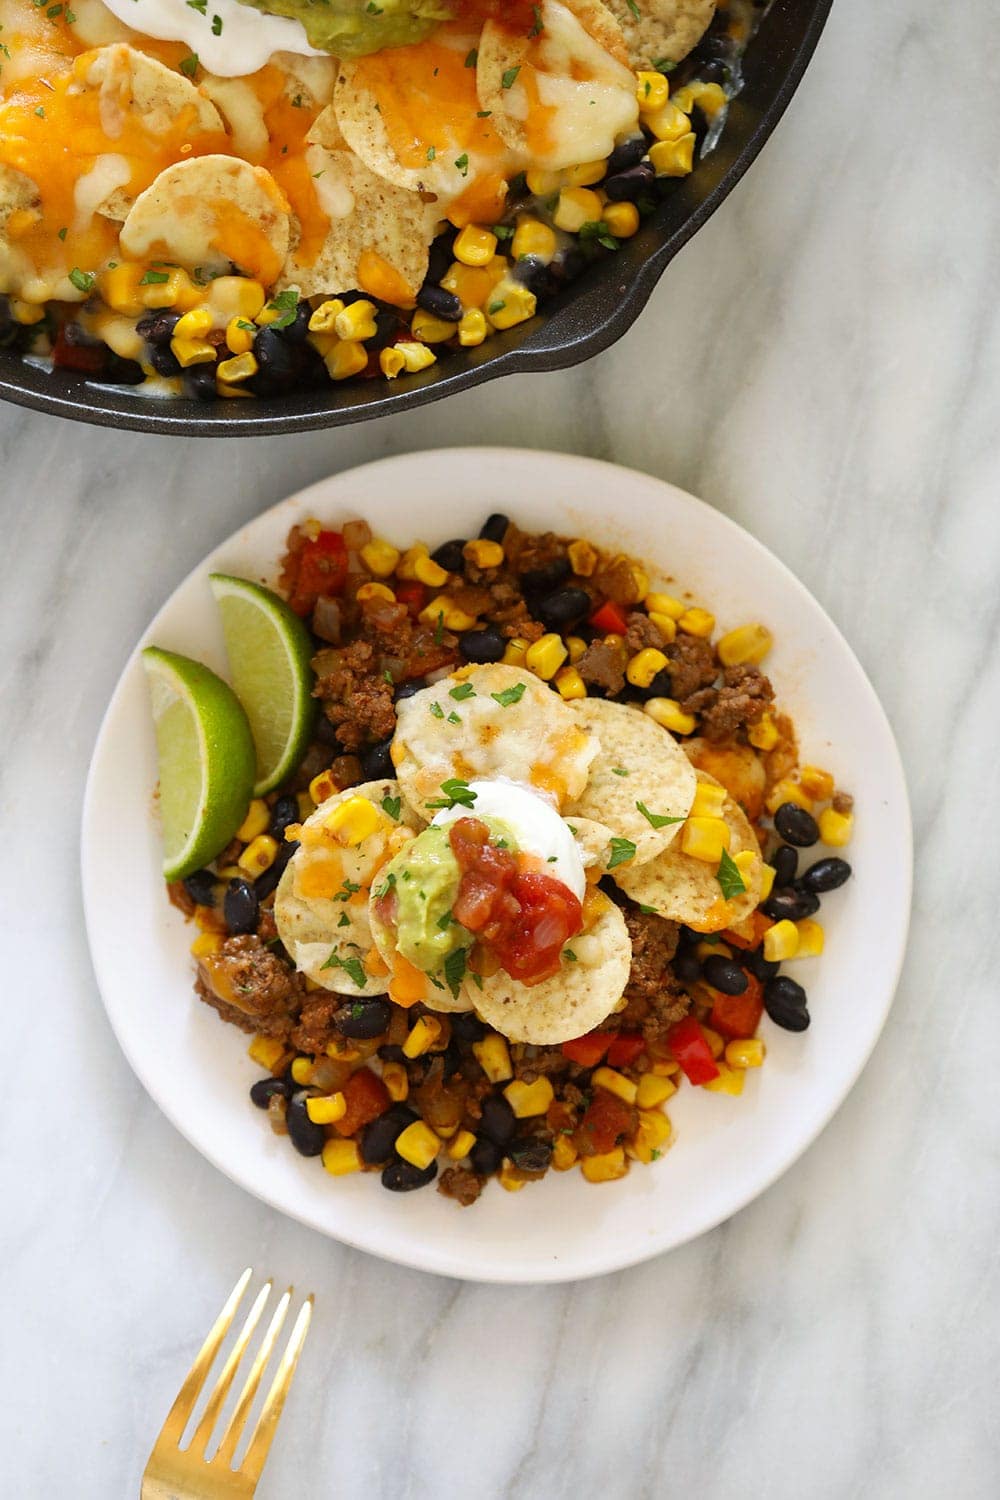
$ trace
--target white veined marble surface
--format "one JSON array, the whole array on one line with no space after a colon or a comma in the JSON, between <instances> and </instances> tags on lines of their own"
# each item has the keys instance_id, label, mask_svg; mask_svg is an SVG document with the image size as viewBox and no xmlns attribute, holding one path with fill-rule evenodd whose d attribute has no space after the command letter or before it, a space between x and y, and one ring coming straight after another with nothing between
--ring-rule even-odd
<instances>
[{"instance_id":1,"label":"white veined marble surface","mask_svg":"<svg viewBox=\"0 0 1000 1500\"><path fill-rule=\"evenodd\" d=\"M838 1L814 62L777 135L732 198L671 266L636 329L605 356L574 372L498 383L416 413L343 431L267 440L182 442L85 428L6 407L0 411L3 542L3 1052L0 1392L0 1491L13 1499L115 1500L135 1494L147 1450L196 1346L240 1269L249 1262L317 1293L317 1320L259 1493L364 1500L727 1500L752 1494L772 1500L992 1500L1000 1491L997 1390L1000 1111L998 1101L997 803L1000 403L1000 96L996 84L996 0ZM571 449L643 467L699 494L750 528L798 573L846 633L875 683L897 732L909 776L918 842L912 948L896 1005L875 1056L836 1120L783 1180L733 1221L672 1255L600 1281L544 1290L465 1286L386 1266L287 1222L225 1181L173 1131L134 1080L107 1026L88 964L77 881L77 831L86 767L102 709L133 641L159 603L208 548L266 505L334 468L409 448L479 440Z\"/></svg>"}]
</instances>

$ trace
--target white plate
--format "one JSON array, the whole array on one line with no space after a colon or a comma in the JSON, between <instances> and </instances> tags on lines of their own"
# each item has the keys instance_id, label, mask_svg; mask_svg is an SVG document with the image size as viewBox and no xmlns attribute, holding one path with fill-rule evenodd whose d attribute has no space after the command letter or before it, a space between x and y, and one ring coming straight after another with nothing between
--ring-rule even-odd
<instances>
[{"instance_id":1,"label":"white plate","mask_svg":"<svg viewBox=\"0 0 1000 1500\"><path fill-rule=\"evenodd\" d=\"M168 1117L201 1153L250 1193L335 1238L406 1265L467 1279L521 1282L570 1280L625 1267L688 1240L724 1220L769 1186L807 1147L843 1101L874 1046L888 1012L905 948L910 901L911 835L905 782L890 727L860 665L830 620L786 568L738 526L687 494L646 475L578 457L518 450L469 448L401 455L332 477L272 508L219 547L181 584L150 626L122 674L98 737L85 799L82 854L86 917L95 970L111 1023L134 1070ZM221 633L206 577L214 569L271 582L290 525L313 514L328 523L360 516L397 543L473 534L491 510L505 510L524 526L586 536L651 561L716 612L721 628L763 619L777 639L767 668L799 728L804 760L822 764L857 798L856 832L850 851L855 878L823 902L826 954L794 966L809 992L812 1027L800 1036L763 1024L769 1056L738 1099L684 1087L668 1106L678 1139L661 1161L597 1188L574 1172L550 1175L516 1195L492 1184L473 1208L461 1209L432 1189L400 1196L385 1191L373 1174L333 1179L270 1132L265 1116L250 1105L246 1091L260 1071L246 1056L247 1039L192 996L189 929L165 899L152 797L156 776L154 744L139 648L151 642L224 667Z\"/></svg>"}]
</instances>

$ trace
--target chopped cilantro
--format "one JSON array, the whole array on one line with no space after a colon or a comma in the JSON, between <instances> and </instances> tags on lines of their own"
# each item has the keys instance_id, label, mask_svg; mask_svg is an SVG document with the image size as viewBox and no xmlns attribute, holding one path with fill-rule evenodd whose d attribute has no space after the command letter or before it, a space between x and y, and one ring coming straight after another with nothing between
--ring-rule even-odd
<instances>
[{"instance_id":1,"label":"chopped cilantro","mask_svg":"<svg viewBox=\"0 0 1000 1500\"><path fill-rule=\"evenodd\" d=\"M568 948L564 948L562 953L563 958L570 962L574 963L578 961L577 956L574 951Z\"/></svg>"},{"instance_id":2,"label":"chopped cilantro","mask_svg":"<svg viewBox=\"0 0 1000 1500\"><path fill-rule=\"evenodd\" d=\"M658 915L657 909L655 907L643 904L639 904L639 911L644 914L651 915Z\"/></svg>"},{"instance_id":3,"label":"chopped cilantro","mask_svg":"<svg viewBox=\"0 0 1000 1500\"><path fill-rule=\"evenodd\" d=\"M372 892L376 899L380 899L387 895L396 885L396 876L394 872L390 871L380 886Z\"/></svg>"},{"instance_id":4,"label":"chopped cilantro","mask_svg":"<svg viewBox=\"0 0 1000 1500\"><path fill-rule=\"evenodd\" d=\"M426 805L430 808L448 808L456 806L472 807L477 799L477 793L471 789L466 781L459 778L449 778L443 782L440 789L443 794L443 798L431 800Z\"/></svg>"},{"instance_id":5,"label":"chopped cilantro","mask_svg":"<svg viewBox=\"0 0 1000 1500\"><path fill-rule=\"evenodd\" d=\"M221 17L217 15L213 15L211 26L211 30L213 35L217 36L221 35L223 28L223 22Z\"/></svg>"},{"instance_id":6,"label":"chopped cilantro","mask_svg":"<svg viewBox=\"0 0 1000 1500\"><path fill-rule=\"evenodd\" d=\"M651 62L651 69L665 74L670 74L677 68L677 62L667 58L660 58Z\"/></svg>"},{"instance_id":7,"label":"chopped cilantro","mask_svg":"<svg viewBox=\"0 0 1000 1500\"><path fill-rule=\"evenodd\" d=\"M720 886L724 899L729 900L746 892L747 888L739 869L727 851L723 850L716 877Z\"/></svg>"},{"instance_id":8,"label":"chopped cilantro","mask_svg":"<svg viewBox=\"0 0 1000 1500\"><path fill-rule=\"evenodd\" d=\"M476 68L478 61L478 49L472 48L465 57L464 64L465 68Z\"/></svg>"},{"instance_id":9,"label":"chopped cilantro","mask_svg":"<svg viewBox=\"0 0 1000 1500\"><path fill-rule=\"evenodd\" d=\"M207 0L186 0L187 6L193 9L204 16L206 13Z\"/></svg>"},{"instance_id":10,"label":"chopped cilantro","mask_svg":"<svg viewBox=\"0 0 1000 1500\"><path fill-rule=\"evenodd\" d=\"M278 330L288 327L295 321L299 299L299 293L293 289L287 289L276 294L272 301L267 304L267 311L280 314L268 325L273 329Z\"/></svg>"},{"instance_id":11,"label":"chopped cilantro","mask_svg":"<svg viewBox=\"0 0 1000 1500\"><path fill-rule=\"evenodd\" d=\"M152 270L147 270L141 278L139 284L140 286L164 284L169 281L169 273Z\"/></svg>"},{"instance_id":12,"label":"chopped cilantro","mask_svg":"<svg viewBox=\"0 0 1000 1500\"><path fill-rule=\"evenodd\" d=\"M469 161L468 153L463 153L459 157L454 160L454 165L463 177L468 177Z\"/></svg>"},{"instance_id":13,"label":"chopped cilantro","mask_svg":"<svg viewBox=\"0 0 1000 1500\"><path fill-rule=\"evenodd\" d=\"M539 35L544 28L539 5L532 5L533 25L528 34L529 38Z\"/></svg>"},{"instance_id":14,"label":"chopped cilantro","mask_svg":"<svg viewBox=\"0 0 1000 1500\"><path fill-rule=\"evenodd\" d=\"M381 799L381 805L386 814L395 821L399 821L401 806L401 801L400 797L393 797L387 794Z\"/></svg>"},{"instance_id":15,"label":"chopped cilantro","mask_svg":"<svg viewBox=\"0 0 1000 1500\"><path fill-rule=\"evenodd\" d=\"M503 90L507 90L512 87L520 71L520 65L506 69L501 78L501 86Z\"/></svg>"},{"instance_id":16,"label":"chopped cilantro","mask_svg":"<svg viewBox=\"0 0 1000 1500\"><path fill-rule=\"evenodd\" d=\"M487 310L489 314L493 315L503 310L506 304L504 300L500 300L489 305Z\"/></svg>"},{"instance_id":17,"label":"chopped cilantro","mask_svg":"<svg viewBox=\"0 0 1000 1500\"><path fill-rule=\"evenodd\" d=\"M383 9L374 3L374 0L369 0L369 2L366 6L366 12L372 15L379 15L383 14Z\"/></svg>"},{"instance_id":18,"label":"chopped cilantro","mask_svg":"<svg viewBox=\"0 0 1000 1500\"><path fill-rule=\"evenodd\" d=\"M491 117L492 111L488 110L480 110L475 113L477 118L486 118Z\"/></svg>"},{"instance_id":19,"label":"chopped cilantro","mask_svg":"<svg viewBox=\"0 0 1000 1500\"><path fill-rule=\"evenodd\" d=\"M520 682L499 692L492 693L491 697L502 707L512 706L520 701L524 694L527 686L526 682Z\"/></svg>"},{"instance_id":20,"label":"chopped cilantro","mask_svg":"<svg viewBox=\"0 0 1000 1500\"><path fill-rule=\"evenodd\" d=\"M625 777L630 774L628 770L620 767L612 767L612 774L621 777Z\"/></svg>"},{"instance_id":21,"label":"chopped cilantro","mask_svg":"<svg viewBox=\"0 0 1000 1500\"><path fill-rule=\"evenodd\" d=\"M427 148L426 156L427 162L433 162L436 156L436 148L432 145Z\"/></svg>"},{"instance_id":22,"label":"chopped cilantro","mask_svg":"<svg viewBox=\"0 0 1000 1500\"><path fill-rule=\"evenodd\" d=\"M636 20L641 19L641 12L636 0L626 0L626 2L630 11Z\"/></svg>"},{"instance_id":23,"label":"chopped cilantro","mask_svg":"<svg viewBox=\"0 0 1000 1500\"><path fill-rule=\"evenodd\" d=\"M460 715L456 711L452 710L447 716L447 722L454 724L458 724L462 722Z\"/></svg>"},{"instance_id":24,"label":"chopped cilantro","mask_svg":"<svg viewBox=\"0 0 1000 1500\"><path fill-rule=\"evenodd\" d=\"M342 912L339 918L337 925L338 927L351 926L350 919L346 912Z\"/></svg>"},{"instance_id":25,"label":"chopped cilantro","mask_svg":"<svg viewBox=\"0 0 1000 1500\"><path fill-rule=\"evenodd\" d=\"M440 704L436 701L433 701L430 705L429 710L432 716L438 719L444 719L444 711Z\"/></svg>"},{"instance_id":26,"label":"chopped cilantro","mask_svg":"<svg viewBox=\"0 0 1000 1500\"><path fill-rule=\"evenodd\" d=\"M68 231L68 230L65 226L58 231L58 237L61 241L65 241Z\"/></svg>"},{"instance_id":27,"label":"chopped cilantro","mask_svg":"<svg viewBox=\"0 0 1000 1500\"><path fill-rule=\"evenodd\" d=\"M456 701L463 701L475 695L475 690L472 684L468 682L464 682L449 690L449 696Z\"/></svg>"},{"instance_id":28,"label":"chopped cilantro","mask_svg":"<svg viewBox=\"0 0 1000 1500\"><path fill-rule=\"evenodd\" d=\"M181 60L179 65L182 72L189 77L193 77L197 70L199 65L199 56L195 53L193 53Z\"/></svg>"},{"instance_id":29,"label":"chopped cilantro","mask_svg":"<svg viewBox=\"0 0 1000 1500\"><path fill-rule=\"evenodd\" d=\"M42 119L46 119L45 111L43 106L39 105L34 111L34 115Z\"/></svg>"},{"instance_id":30,"label":"chopped cilantro","mask_svg":"<svg viewBox=\"0 0 1000 1500\"><path fill-rule=\"evenodd\" d=\"M662 1153L659 1149L653 1148L651 1150L651 1160L655 1161L661 1159Z\"/></svg>"},{"instance_id":31,"label":"chopped cilantro","mask_svg":"<svg viewBox=\"0 0 1000 1500\"><path fill-rule=\"evenodd\" d=\"M96 274L92 272L85 272L74 266L69 273L69 280L77 289L85 293L89 293L93 287L96 280Z\"/></svg>"},{"instance_id":32,"label":"chopped cilantro","mask_svg":"<svg viewBox=\"0 0 1000 1500\"><path fill-rule=\"evenodd\" d=\"M441 644L443 640L444 626L444 618L443 611L438 611L437 620L434 633L434 640L435 644Z\"/></svg>"},{"instance_id":33,"label":"chopped cilantro","mask_svg":"<svg viewBox=\"0 0 1000 1500\"><path fill-rule=\"evenodd\" d=\"M502 241L506 241L512 238L515 232L514 226L497 224L492 227L492 231L498 240Z\"/></svg>"},{"instance_id":34,"label":"chopped cilantro","mask_svg":"<svg viewBox=\"0 0 1000 1500\"><path fill-rule=\"evenodd\" d=\"M466 972L467 962L467 953L465 948L458 948L448 955L444 964L444 976L453 998L457 998L462 980Z\"/></svg>"},{"instance_id":35,"label":"chopped cilantro","mask_svg":"<svg viewBox=\"0 0 1000 1500\"><path fill-rule=\"evenodd\" d=\"M454 924L454 919L450 910L439 917L436 924L439 930L445 931L450 926Z\"/></svg>"},{"instance_id":36,"label":"chopped cilantro","mask_svg":"<svg viewBox=\"0 0 1000 1500\"><path fill-rule=\"evenodd\" d=\"M610 843L611 852L607 867L610 870L634 858L636 851L636 846L634 842L622 837L615 836L611 838Z\"/></svg>"},{"instance_id":37,"label":"chopped cilantro","mask_svg":"<svg viewBox=\"0 0 1000 1500\"><path fill-rule=\"evenodd\" d=\"M361 887L349 879L345 879L334 899L343 902L347 902L350 898L350 896L359 892Z\"/></svg>"},{"instance_id":38,"label":"chopped cilantro","mask_svg":"<svg viewBox=\"0 0 1000 1500\"><path fill-rule=\"evenodd\" d=\"M637 809L649 823L652 828L656 829L675 824L685 821L682 817L655 814L649 810L643 802L637 801L635 805Z\"/></svg>"},{"instance_id":39,"label":"chopped cilantro","mask_svg":"<svg viewBox=\"0 0 1000 1500\"><path fill-rule=\"evenodd\" d=\"M322 965L322 969L333 968L340 968L344 970L357 988L362 989L366 986L366 976L361 960L357 958L343 958L334 949L326 962Z\"/></svg>"}]
</instances>

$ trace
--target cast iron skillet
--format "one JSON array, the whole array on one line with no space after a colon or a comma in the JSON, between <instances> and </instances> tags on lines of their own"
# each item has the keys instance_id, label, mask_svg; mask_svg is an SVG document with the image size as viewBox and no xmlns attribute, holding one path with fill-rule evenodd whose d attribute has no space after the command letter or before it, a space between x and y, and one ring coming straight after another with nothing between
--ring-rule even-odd
<instances>
[{"instance_id":1,"label":"cast iron skillet","mask_svg":"<svg viewBox=\"0 0 1000 1500\"><path fill-rule=\"evenodd\" d=\"M634 322L667 264L718 207L756 157L790 101L818 41L833 0L774 0L744 60L745 88L733 103L719 144L689 178L679 179L652 219L616 253L597 262L547 305L543 315L476 348L455 354L425 372L390 383L375 379L362 384L326 385L281 398L202 403L184 399L160 400L139 396L131 387L95 385L76 374L33 368L16 355L0 353L0 397L37 410L105 426L189 436L267 435L343 425L407 410L502 375L565 368L597 354L618 339Z\"/></svg>"}]
</instances>

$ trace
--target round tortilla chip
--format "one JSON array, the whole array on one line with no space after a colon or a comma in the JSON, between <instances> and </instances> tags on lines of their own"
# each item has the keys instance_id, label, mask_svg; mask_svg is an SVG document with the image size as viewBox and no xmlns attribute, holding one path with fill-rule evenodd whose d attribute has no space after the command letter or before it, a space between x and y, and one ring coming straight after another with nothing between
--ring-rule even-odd
<instances>
[{"instance_id":1,"label":"round tortilla chip","mask_svg":"<svg viewBox=\"0 0 1000 1500\"><path fill-rule=\"evenodd\" d=\"M647 714L627 704L590 697L571 701L568 706L580 725L597 736L602 747L591 765L585 790L564 811L571 822L576 814L603 822L618 836L632 841L637 848L631 864L640 865L654 858L670 845L691 808L696 786L696 774L682 747ZM654 825L661 816L678 820L658 827ZM639 809L640 803L648 810L649 818Z\"/></svg>"},{"instance_id":2,"label":"round tortilla chip","mask_svg":"<svg viewBox=\"0 0 1000 1500\"><path fill-rule=\"evenodd\" d=\"M198 266L212 273L225 273L231 264L268 286L275 284L288 252L290 223L287 201L270 173L233 157L211 154L178 162L165 169L136 199L122 227L119 240L124 254L139 261L151 259L171 261L191 270Z\"/></svg>"},{"instance_id":3,"label":"round tortilla chip","mask_svg":"<svg viewBox=\"0 0 1000 1500\"><path fill-rule=\"evenodd\" d=\"M327 990L352 995L372 995L386 992L389 975L367 976L359 986L349 970L357 963L363 965L374 944L368 916L368 894L372 880L392 853L391 835L400 825L416 829L419 823L401 800L398 782L386 779L352 787L328 799L307 819L303 830L318 830L334 807L358 795L382 809L386 816L379 828L358 846L308 844L308 833L287 866L276 891L274 913L279 935L295 966ZM322 882L325 866L327 894L307 894L301 890L302 875L307 871ZM384 799L400 803L398 820L383 808ZM325 967L334 954L341 962Z\"/></svg>"},{"instance_id":4,"label":"round tortilla chip","mask_svg":"<svg viewBox=\"0 0 1000 1500\"><path fill-rule=\"evenodd\" d=\"M634 77L628 65L626 43L619 24L602 0L544 0L538 11L542 29L534 36L510 30L492 20L485 23L479 44L476 77L480 105L491 113L491 124L509 148L533 165L555 170L580 163L582 158L597 160L610 154L618 137L635 128L638 116ZM550 138L546 149L530 139L526 123L531 109L540 106L547 111L544 134ZM524 81L531 74L532 86L526 90ZM589 77L579 77L581 64Z\"/></svg>"},{"instance_id":5,"label":"round tortilla chip","mask_svg":"<svg viewBox=\"0 0 1000 1500\"><path fill-rule=\"evenodd\" d=\"M574 718L565 702L529 670L498 664L467 667L399 702L392 757L404 796L417 813L430 818L436 810L430 803L442 796L442 786L447 780L503 777L551 796L558 807L583 793L589 768L600 747L597 740ZM456 699L449 694L460 686L474 691Z\"/></svg>"},{"instance_id":6,"label":"round tortilla chip","mask_svg":"<svg viewBox=\"0 0 1000 1500\"><path fill-rule=\"evenodd\" d=\"M633 948L621 910L601 892L588 897L596 914L585 932L570 941L562 951L576 953L576 961L564 959L559 973L533 986L527 986L501 971L483 980L481 989L466 980L475 1010L486 1023L511 1040L539 1045L551 1045L583 1035L600 1025L619 1003L629 980Z\"/></svg>"},{"instance_id":7,"label":"round tortilla chip","mask_svg":"<svg viewBox=\"0 0 1000 1500\"><path fill-rule=\"evenodd\" d=\"M638 15L628 0L607 0L607 4L619 22L627 44L629 63L635 70L644 70L661 61L680 62L698 43L710 24L716 9L716 0L638 0Z\"/></svg>"},{"instance_id":8,"label":"round tortilla chip","mask_svg":"<svg viewBox=\"0 0 1000 1500\"><path fill-rule=\"evenodd\" d=\"M584 870L606 872L608 861L611 855L611 841L614 836L612 829L593 819L566 813L566 821L580 852Z\"/></svg>"},{"instance_id":9,"label":"round tortilla chip","mask_svg":"<svg viewBox=\"0 0 1000 1500\"><path fill-rule=\"evenodd\" d=\"M466 980L458 988L458 993L454 996L440 976L435 975L436 984L428 977L428 992L422 1003L428 1008L443 1013L467 1012L473 1009L473 996L470 992L471 986ZM375 911L374 902L370 902L368 914L371 934L376 948L391 977L396 949L393 934L378 918ZM388 978L384 984L388 988Z\"/></svg>"},{"instance_id":10,"label":"round tortilla chip","mask_svg":"<svg viewBox=\"0 0 1000 1500\"><path fill-rule=\"evenodd\" d=\"M410 289L414 300L425 277L438 214L433 205L425 204L417 193L393 185L371 172L352 151L311 143L305 149L306 164L314 182L320 206L330 220L330 227L319 254L299 259L299 225L293 218L292 247L284 266L278 287L296 286L302 296L333 295L362 287L361 258L367 253L375 253ZM331 114L328 109L320 116L317 125Z\"/></svg>"},{"instance_id":11,"label":"round tortilla chip","mask_svg":"<svg viewBox=\"0 0 1000 1500\"><path fill-rule=\"evenodd\" d=\"M731 832L730 857L747 850L758 856L746 893L729 900L724 900L714 865L685 854L677 842L651 861L638 866L631 864L618 867L611 873L617 884L637 904L653 908L659 915L705 933L719 931L743 920L754 911L760 900L763 862L759 845L749 820L736 802L727 795L722 815ZM711 776L699 771L696 776L699 782L721 785Z\"/></svg>"}]
</instances>

